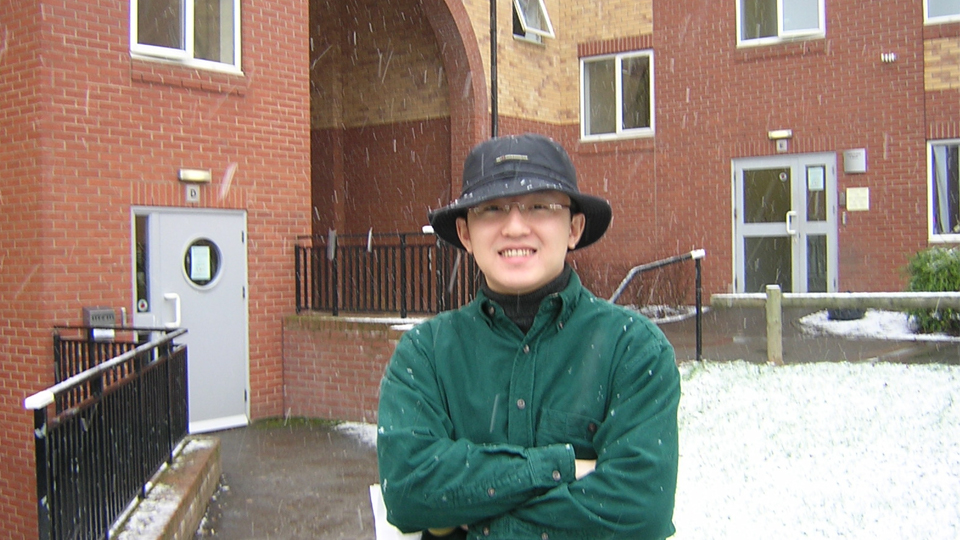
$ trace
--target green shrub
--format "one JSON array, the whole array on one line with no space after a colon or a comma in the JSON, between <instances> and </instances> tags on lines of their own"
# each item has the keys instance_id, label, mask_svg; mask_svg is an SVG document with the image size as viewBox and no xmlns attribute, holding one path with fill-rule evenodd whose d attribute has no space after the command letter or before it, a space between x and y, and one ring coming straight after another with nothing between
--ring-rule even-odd
<instances>
[{"instance_id":1,"label":"green shrub","mask_svg":"<svg viewBox=\"0 0 960 540\"><path fill-rule=\"evenodd\" d=\"M909 275L908 292L960 292L960 250L935 247L917 253L909 262L907 269ZM947 333L953 335L960 335L960 313L952 309L945 308L934 310L914 310L907 312L916 322L919 331L925 333Z\"/></svg>"}]
</instances>

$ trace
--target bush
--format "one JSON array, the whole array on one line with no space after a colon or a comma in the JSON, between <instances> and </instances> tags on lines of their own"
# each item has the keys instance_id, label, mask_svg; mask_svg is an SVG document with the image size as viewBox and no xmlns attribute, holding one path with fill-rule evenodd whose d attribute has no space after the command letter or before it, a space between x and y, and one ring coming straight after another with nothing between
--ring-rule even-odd
<instances>
[{"instance_id":1,"label":"bush","mask_svg":"<svg viewBox=\"0 0 960 540\"><path fill-rule=\"evenodd\" d=\"M909 262L907 269L909 275L908 292L960 292L960 250L935 247L917 253ZM952 309L945 308L934 310L914 310L907 312L915 321L920 332L925 333L945 333L953 335L960 335L960 313Z\"/></svg>"}]
</instances>

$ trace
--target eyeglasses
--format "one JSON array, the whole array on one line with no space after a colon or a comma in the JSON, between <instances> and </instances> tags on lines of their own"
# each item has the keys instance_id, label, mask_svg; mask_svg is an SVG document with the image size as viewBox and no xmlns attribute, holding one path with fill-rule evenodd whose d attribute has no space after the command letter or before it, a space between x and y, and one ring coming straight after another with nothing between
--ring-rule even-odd
<instances>
[{"instance_id":1,"label":"eyeglasses","mask_svg":"<svg viewBox=\"0 0 960 540\"><path fill-rule=\"evenodd\" d=\"M572 208L568 204L536 202L532 203L511 202L500 204L483 204L469 209L478 219L486 221L495 221L505 219L511 211L511 208L515 206L523 217L529 220L545 220L553 217L559 214L562 210Z\"/></svg>"}]
</instances>

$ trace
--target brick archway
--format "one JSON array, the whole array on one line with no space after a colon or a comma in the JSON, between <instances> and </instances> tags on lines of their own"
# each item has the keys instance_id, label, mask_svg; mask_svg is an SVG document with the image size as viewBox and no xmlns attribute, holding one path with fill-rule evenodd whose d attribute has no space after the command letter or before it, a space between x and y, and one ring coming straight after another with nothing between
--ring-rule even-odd
<instances>
[{"instance_id":1,"label":"brick archway","mask_svg":"<svg viewBox=\"0 0 960 540\"><path fill-rule=\"evenodd\" d=\"M450 92L451 154L451 198L459 194L462 163L472 146L490 136L489 119L489 97L487 79L477 38L465 7L461 0L422 0L424 11L435 33L448 79L448 87Z\"/></svg>"},{"instance_id":2,"label":"brick archway","mask_svg":"<svg viewBox=\"0 0 960 540\"><path fill-rule=\"evenodd\" d=\"M388 4L382 0L358 0L356 4L311 3L311 191L313 234L322 236L332 229L343 235L370 232L411 232L425 224L426 210L442 205L459 193L462 164L471 147L488 135L489 101L484 65L477 37L467 9L458 0L405 0ZM383 207L384 199L399 204Z\"/></svg>"}]
</instances>

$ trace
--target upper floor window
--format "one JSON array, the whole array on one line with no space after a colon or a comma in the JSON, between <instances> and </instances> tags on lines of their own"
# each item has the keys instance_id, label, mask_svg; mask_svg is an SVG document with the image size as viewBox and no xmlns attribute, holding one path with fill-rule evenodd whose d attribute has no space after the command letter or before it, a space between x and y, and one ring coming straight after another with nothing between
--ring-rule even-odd
<instances>
[{"instance_id":1,"label":"upper floor window","mask_svg":"<svg viewBox=\"0 0 960 540\"><path fill-rule=\"evenodd\" d=\"M652 135L654 130L654 92L653 51L641 51L581 59L581 138L586 139L603 139Z\"/></svg>"},{"instance_id":2,"label":"upper floor window","mask_svg":"<svg viewBox=\"0 0 960 540\"><path fill-rule=\"evenodd\" d=\"M924 12L925 22L930 23L938 23L960 21L960 1L956 0L924 0Z\"/></svg>"},{"instance_id":3,"label":"upper floor window","mask_svg":"<svg viewBox=\"0 0 960 540\"><path fill-rule=\"evenodd\" d=\"M239 0L131 0L131 51L135 54L172 60L198 67L240 70L240 17Z\"/></svg>"},{"instance_id":4,"label":"upper floor window","mask_svg":"<svg viewBox=\"0 0 960 540\"><path fill-rule=\"evenodd\" d=\"M751 45L777 42L792 38L824 36L825 31L824 0L737 0L738 45Z\"/></svg>"},{"instance_id":5,"label":"upper floor window","mask_svg":"<svg viewBox=\"0 0 960 540\"><path fill-rule=\"evenodd\" d=\"M513 32L514 36L542 43L542 38L546 37L551 38L555 37L552 25L543 0L513 0Z\"/></svg>"},{"instance_id":6,"label":"upper floor window","mask_svg":"<svg viewBox=\"0 0 960 540\"><path fill-rule=\"evenodd\" d=\"M928 142L929 208L931 239L954 242L960 241L960 140Z\"/></svg>"}]
</instances>

